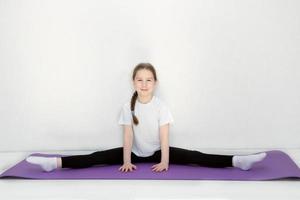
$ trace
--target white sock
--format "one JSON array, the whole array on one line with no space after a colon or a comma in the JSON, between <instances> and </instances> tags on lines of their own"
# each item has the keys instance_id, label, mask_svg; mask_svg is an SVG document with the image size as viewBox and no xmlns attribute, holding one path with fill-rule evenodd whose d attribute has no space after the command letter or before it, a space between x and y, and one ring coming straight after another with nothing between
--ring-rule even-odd
<instances>
[{"instance_id":1,"label":"white sock","mask_svg":"<svg viewBox=\"0 0 300 200\"><path fill-rule=\"evenodd\" d=\"M265 158L267 154L265 153L258 153L260 154L247 155L237 156L233 156L233 166L239 168L243 170L249 170L252 166L255 163L261 161Z\"/></svg>"},{"instance_id":2,"label":"white sock","mask_svg":"<svg viewBox=\"0 0 300 200\"><path fill-rule=\"evenodd\" d=\"M30 157L26 158L26 161L32 164L35 164L40 165L43 170L48 172L52 171L57 168L57 158L55 157L44 157L32 156L28 156Z\"/></svg>"}]
</instances>

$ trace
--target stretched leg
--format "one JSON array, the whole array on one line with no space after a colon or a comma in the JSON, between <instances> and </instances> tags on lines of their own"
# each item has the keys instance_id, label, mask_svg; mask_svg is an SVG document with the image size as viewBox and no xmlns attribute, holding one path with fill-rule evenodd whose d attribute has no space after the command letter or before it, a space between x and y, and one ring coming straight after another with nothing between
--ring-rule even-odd
<instances>
[{"instance_id":1,"label":"stretched leg","mask_svg":"<svg viewBox=\"0 0 300 200\"><path fill-rule=\"evenodd\" d=\"M84 168L89 167L94 165L107 164L119 164L123 162L123 149L124 148L120 147L118 148L110 149L103 151L99 151L86 155L76 155L60 157L51 157L29 156L26 160L27 162L38 165L45 171L49 171L48 172L60 167L63 168Z\"/></svg>"},{"instance_id":2,"label":"stretched leg","mask_svg":"<svg viewBox=\"0 0 300 200\"><path fill-rule=\"evenodd\" d=\"M169 162L173 164L197 164L202 166L220 168L229 167L233 167L233 163L232 162L233 156L227 155L220 155L206 154L198 151L185 149L174 147L170 147L169 150Z\"/></svg>"},{"instance_id":3,"label":"stretched leg","mask_svg":"<svg viewBox=\"0 0 300 200\"><path fill-rule=\"evenodd\" d=\"M98 151L87 155L75 155L71 156L61 157L61 160L62 168L85 168L90 167L94 165L109 164L121 164L123 161L123 149L124 148L120 147L119 148L115 148L102 151Z\"/></svg>"},{"instance_id":4,"label":"stretched leg","mask_svg":"<svg viewBox=\"0 0 300 200\"><path fill-rule=\"evenodd\" d=\"M243 170L249 170L256 162L260 162L261 161L266 157L266 153L261 153L249 155L240 155L242 156L237 155L231 156L233 155L223 155L207 154L197 151L178 148L174 147L170 147L170 155L169 157L170 163L179 164L197 164L202 166L219 168L228 167L235 167L239 168Z\"/></svg>"}]
</instances>

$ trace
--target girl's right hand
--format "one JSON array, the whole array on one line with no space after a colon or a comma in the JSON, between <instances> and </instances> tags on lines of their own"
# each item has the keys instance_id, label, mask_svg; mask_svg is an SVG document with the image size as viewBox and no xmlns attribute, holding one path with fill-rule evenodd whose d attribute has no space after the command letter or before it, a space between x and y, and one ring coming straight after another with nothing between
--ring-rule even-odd
<instances>
[{"instance_id":1,"label":"girl's right hand","mask_svg":"<svg viewBox=\"0 0 300 200\"><path fill-rule=\"evenodd\" d=\"M131 163L124 163L119 169L119 171L125 172L132 171L135 169L137 169L137 167Z\"/></svg>"}]
</instances>

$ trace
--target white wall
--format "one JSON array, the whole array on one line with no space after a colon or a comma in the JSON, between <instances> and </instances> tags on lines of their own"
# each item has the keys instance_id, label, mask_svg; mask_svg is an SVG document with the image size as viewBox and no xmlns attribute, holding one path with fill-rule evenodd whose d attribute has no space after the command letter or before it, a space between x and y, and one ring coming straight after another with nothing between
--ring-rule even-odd
<instances>
[{"instance_id":1,"label":"white wall","mask_svg":"<svg viewBox=\"0 0 300 200\"><path fill-rule=\"evenodd\" d=\"M74 150L103 149L122 145L122 132L117 122L122 105L130 98L133 91L130 78L133 67L140 62L150 62L156 67L160 83L156 94L168 103L174 116L175 122L171 129L170 145L193 148L300 148L300 71L299 67L300 39L300 2L296 0L188 0L151 1L131 0L83 1L67 0L34 0L22 1L0 0L0 151Z\"/></svg>"}]
</instances>

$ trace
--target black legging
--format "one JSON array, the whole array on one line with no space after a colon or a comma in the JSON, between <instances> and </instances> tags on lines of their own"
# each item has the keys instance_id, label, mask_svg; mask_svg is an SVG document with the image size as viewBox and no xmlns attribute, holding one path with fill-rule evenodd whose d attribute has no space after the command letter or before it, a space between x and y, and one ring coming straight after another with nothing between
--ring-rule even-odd
<instances>
[{"instance_id":1,"label":"black legging","mask_svg":"<svg viewBox=\"0 0 300 200\"><path fill-rule=\"evenodd\" d=\"M228 167L232 167L232 160L233 156L229 155L218 155L206 154L198 151L190 150L174 147L169 147L169 164L180 164L184 165L191 164L197 164L202 166L219 168ZM68 156L62 157L62 168L84 168L89 167L95 165L106 165L123 164L123 147L119 147L102 151L98 151L87 155L78 155ZM141 157L137 156L133 153L131 153L131 163L151 162L158 163L161 161L161 150L157 150L152 156L146 157Z\"/></svg>"}]
</instances>

